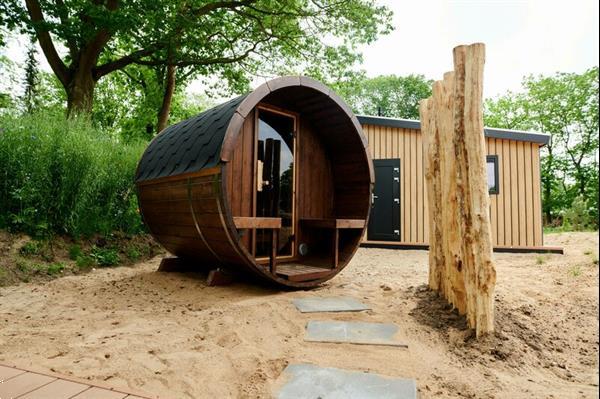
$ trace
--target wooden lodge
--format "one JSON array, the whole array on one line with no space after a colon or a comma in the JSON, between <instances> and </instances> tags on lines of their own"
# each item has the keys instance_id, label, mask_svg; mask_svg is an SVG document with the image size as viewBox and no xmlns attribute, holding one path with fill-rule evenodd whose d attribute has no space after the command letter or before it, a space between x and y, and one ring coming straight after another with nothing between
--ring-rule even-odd
<instances>
[{"instance_id":1,"label":"wooden lodge","mask_svg":"<svg viewBox=\"0 0 600 399\"><path fill-rule=\"evenodd\" d=\"M346 266L359 246L367 226L374 176L365 138L359 122L345 103L327 87L312 79L301 77L283 77L265 83L249 94L236 98L189 119L168 127L151 142L139 162L136 178L140 210L151 233L168 251L191 264L221 266L251 272L265 279L287 286L311 287L331 278Z\"/></svg>"},{"instance_id":2,"label":"wooden lodge","mask_svg":"<svg viewBox=\"0 0 600 399\"><path fill-rule=\"evenodd\" d=\"M368 231L362 245L401 248L426 248L428 244L427 199L424 175L424 156L419 121L369 116L357 116L369 143L369 151L374 163L376 179ZM544 247L542 227L540 164L540 148L549 142L549 135L537 133L486 128L488 184L490 197L490 211L493 241L496 251L561 251L557 248Z\"/></svg>"}]
</instances>

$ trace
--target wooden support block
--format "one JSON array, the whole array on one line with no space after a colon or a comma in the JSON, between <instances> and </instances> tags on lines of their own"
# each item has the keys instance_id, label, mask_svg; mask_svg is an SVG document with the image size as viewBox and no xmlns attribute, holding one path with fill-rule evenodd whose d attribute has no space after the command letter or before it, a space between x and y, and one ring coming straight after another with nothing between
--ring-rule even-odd
<instances>
[{"instance_id":1,"label":"wooden support block","mask_svg":"<svg viewBox=\"0 0 600 399\"><path fill-rule=\"evenodd\" d=\"M209 272L207 279L207 286L221 286L230 285L234 280L234 275L221 269L214 269Z\"/></svg>"}]
</instances>

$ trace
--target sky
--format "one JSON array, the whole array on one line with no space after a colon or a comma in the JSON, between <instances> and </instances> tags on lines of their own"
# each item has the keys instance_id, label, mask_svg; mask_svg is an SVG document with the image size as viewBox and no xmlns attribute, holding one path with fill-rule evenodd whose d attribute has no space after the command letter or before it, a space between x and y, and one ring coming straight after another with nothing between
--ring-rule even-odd
<instances>
[{"instance_id":1,"label":"sky","mask_svg":"<svg viewBox=\"0 0 600 399\"><path fill-rule=\"evenodd\" d=\"M494 97L509 90L518 91L524 75L552 74L556 72L582 72L591 67L598 65L598 0L545 1L531 0L445 1L441 0L409 1L379 0L394 11L393 23L395 30L389 35L381 38L375 43L363 49L364 61L363 67L369 76L388 74L404 75L414 73L424 74L429 79L440 80L444 72L452 70L452 48L460 44L483 42L486 46L486 63L484 69L484 97Z\"/></svg>"},{"instance_id":2,"label":"sky","mask_svg":"<svg viewBox=\"0 0 600 399\"><path fill-rule=\"evenodd\" d=\"M597 0L571 0L567 1L545 0L421 0L378 0L379 4L387 5L394 12L393 23L395 29L392 33L361 49L364 57L362 68L372 77L383 74L422 74L431 79L437 80L442 78L444 72L452 70L452 48L460 44L483 42L486 46L486 60L484 82L484 97L488 98L503 94L508 90L518 91L523 77L530 74L552 74L556 72L573 72L580 73L598 64L599 33ZM9 45L8 54L13 60L22 62L25 57L26 39L15 40ZM203 92L203 85L199 82L192 82L187 92ZM40 56L41 67L50 71L47 61ZM263 82L256 80L255 86Z\"/></svg>"}]
</instances>

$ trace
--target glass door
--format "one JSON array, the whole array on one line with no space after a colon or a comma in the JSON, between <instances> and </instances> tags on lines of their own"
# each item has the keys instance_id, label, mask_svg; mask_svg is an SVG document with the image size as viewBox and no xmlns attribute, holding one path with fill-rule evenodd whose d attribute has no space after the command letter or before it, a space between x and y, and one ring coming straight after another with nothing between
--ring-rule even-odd
<instances>
[{"instance_id":1,"label":"glass door","mask_svg":"<svg viewBox=\"0 0 600 399\"><path fill-rule=\"evenodd\" d=\"M277 217L282 219L282 227L279 231L277 256L294 256L294 234L295 230L294 215L294 172L295 158L294 154L295 142L294 136L296 121L295 117L282 112L259 108L258 113L257 130L256 179L256 207L255 211L257 217ZM255 256L259 258L268 256L271 248L271 231L259 229L256 232L256 251Z\"/></svg>"}]
</instances>

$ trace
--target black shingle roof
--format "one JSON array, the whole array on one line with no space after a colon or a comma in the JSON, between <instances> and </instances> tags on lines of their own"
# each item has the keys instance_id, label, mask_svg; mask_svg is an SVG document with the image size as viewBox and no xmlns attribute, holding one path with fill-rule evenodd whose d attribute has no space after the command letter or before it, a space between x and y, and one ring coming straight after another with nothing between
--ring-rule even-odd
<instances>
[{"instance_id":1,"label":"black shingle roof","mask_svg":"<svg viewBox=\"0 0 600 399\"><path fill-rule=\"evenodd\" d=\"M221 148L228 125L237 108L247 95L243 95L206 111L194 117L168 127L149 144L140 161L136 177L136 182L197 171L215 166L219 163Z\"/></svg>"}]
</instances>

